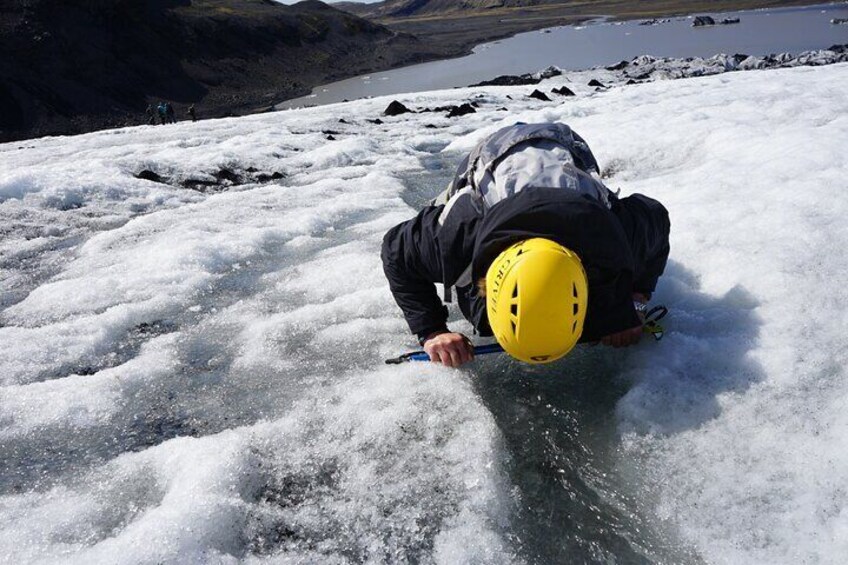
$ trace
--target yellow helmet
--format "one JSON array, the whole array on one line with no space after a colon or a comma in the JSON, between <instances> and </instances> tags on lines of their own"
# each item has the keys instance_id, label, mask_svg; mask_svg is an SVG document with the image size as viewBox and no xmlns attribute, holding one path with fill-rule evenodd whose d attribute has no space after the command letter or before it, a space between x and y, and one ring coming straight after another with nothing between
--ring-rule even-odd
<instances>
[{"instance_id":1,"label":"yellow helmet","mask_svg":"<svg viewBox=\"0 0 848 565\"><path fill-rule=\"evenodd\" d=\"M573 348L582 334L587 306L588 282L580 258L570 250L548 239L534 238L521 241L507 248L493 261L486 274L486 295L488 319L498 343L514 358L529 363L546 363L561 358Z\"/></svg>"}]
</instances>

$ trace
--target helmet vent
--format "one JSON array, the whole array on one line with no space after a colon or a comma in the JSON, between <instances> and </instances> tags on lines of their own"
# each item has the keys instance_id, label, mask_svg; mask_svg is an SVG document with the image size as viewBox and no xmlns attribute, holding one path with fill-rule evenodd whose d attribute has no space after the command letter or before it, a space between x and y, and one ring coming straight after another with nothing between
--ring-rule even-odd
<instances>
[{"instance_id":1,"label":"helmet vent","mask_svg":"<svg viewBox=\"0 0 848 565\"><path fill-rule=\"evenodd\" d=\"M574 282L573 284L573 296L574 298L578 298L578 291Z\"/></svg>"},{"instance_id":2,"label":"helmet vent","mask_svg":"<svg viewBox=\"0 0 848 565\"><path fill-rule=\"evenodd\" d=\"M574 303L573 306L573 315L577 316L579 309L579 305L576 303Z\"/></svg>"},{"instance_id":3,"label":"helmet vent","mask_svg":"<svg viewBox=\"0 0 848 565\"><path fill-rule=\"evenodd\" d=\"M572 333L575 333L577 329L577 321L576 319L573 323L572 329Z\"/></svg>"},{"instance_id":4,"label":"helmet vent","mask_svg":"<svg viewBox=\"0 0 848 565\"><path fill-rule=\"evenodd\" d=\"M516 332L516 322L513 320L511 320L511 328L514 335Z\"/></svg>"},{"instance_id":5,"label":"helmet vent","mask_svg":"<svg viewBox=\"0 0 848 565\"><path fill-rule=\"evenodd\" d=\"M512 303L510 309L511 313L513 316L517 316L518 314L518 305L514 303Z\"/></svg>"},{"instance_id":6,"label":"helmet vent","mask_svg":"<svg viewBox=\"0 0 848 565\"><path fill-rule=\"evenodd\" d=\"M516 284L513 289L512 298L514 299L518 298L518 285Z\"/></svg>"}]
</instances>

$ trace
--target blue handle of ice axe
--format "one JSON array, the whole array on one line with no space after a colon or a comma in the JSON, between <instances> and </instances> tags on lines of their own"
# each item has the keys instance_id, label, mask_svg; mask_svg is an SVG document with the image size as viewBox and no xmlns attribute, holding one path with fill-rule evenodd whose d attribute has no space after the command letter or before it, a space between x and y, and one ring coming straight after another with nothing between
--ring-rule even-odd
<instances>
[{"instance_id":1,"label":"blue handle of ice axe","mask_svg":"<svg viewBox=\"0 0 848 565\"><path fill-rule=\"evenodd\" d=\"M407 353L398 357L385 360L385 364L400 364L411 361L430 361L429 355L423 351L417 351L413 352ZM502 353L504 350L498 343L476 346L473 349L475 356L480 355L496 353Z\"/></svg>"}]
</instances>

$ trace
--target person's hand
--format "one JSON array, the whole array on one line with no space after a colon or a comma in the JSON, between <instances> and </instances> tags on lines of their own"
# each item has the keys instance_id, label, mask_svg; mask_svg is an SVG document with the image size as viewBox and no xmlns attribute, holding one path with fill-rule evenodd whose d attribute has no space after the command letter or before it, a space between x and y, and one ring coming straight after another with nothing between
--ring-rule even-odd
<instances>
[{"instance_id":1,"label":"person's hand","mask_svg":"<svg viewBox=\"0 0 848 565\"><path fill-rule=\"evenodd\" d=\"M632 296L633 301L642 302L640 303L647 304L649 301L648 297L644 294L640 292L634 292L633 291Z\"/></svg>"},{"instance_id":2,"label":"person's hand","mask_svg":"<svg viewBox=\"0 0 848 565\"><path fill-rule=\"evenodd\" d=\"M633 292L632 297L634 304L637 302L646 305L648 304L648 298L644 294L637 292ZM645 323L645 313L641 311L637 310L637 315L643 327Z\"/></svg>"},{"instance_id":3,"label":"person's hand","mask_svg":"<svg viewBox=\"0 0 848 565\"><path fill-rule=\"evenodd\" d=\"M429 355L432 362L440 363L450 367L458 367L463 364L472 360L474 356L473 348L469 339L465 336L459 333L451 332L442 332L429 335L424 344L424 351Z\"/></svg>"},{"instance_id":4,"label":"person's hand","mask_svg":"<svg viewBox=\"0 0 848 565\"><path fill-rule=\"evenodd\" d=\"M602 344L618 348L634 345L640 341L643 331L642 325L640 325L617 333L606 336L601 339ZM633 301L647 304L648 298L643 294L635 291L632 295ZM641 312L636 312L642 324L645 321L644 316Z\"/></svg>"},{"instance_id":5,"label":"person's hand","mask_svg":"<svg viewBox=\"0 0 848 565\"><path fill-rule=\"evenodd\" d=\"M643 331L642 326L637 326L626 330L606 336L601 339L602 344L617 348L630 346L638 343L641 338Z\"/></svg>"}]
</instances>

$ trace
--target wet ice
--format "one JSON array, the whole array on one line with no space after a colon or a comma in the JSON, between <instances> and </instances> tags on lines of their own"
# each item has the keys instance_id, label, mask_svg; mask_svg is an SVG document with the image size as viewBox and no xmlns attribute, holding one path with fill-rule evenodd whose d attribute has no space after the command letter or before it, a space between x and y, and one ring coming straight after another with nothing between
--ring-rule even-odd
<instances>
[{"instance_id":1,"label":"wet ice","mask_svg":"<svg viewBox=\"0 0 848 565\"><path fill-rule=\"evenodd\" d=\"M482 95L477 113L455 120L432 114L407 114L372 125L387 99L167 127L135 128L0 146L0 274L0 562L187 562L271 561L497 563L564 559L697 562L837 562L846 549L844 436L846 291L839 282L846 261L845 140L847 66L843 64L657 82L592 92L581 74L551 78L543 86L573 88L579 96L548 104L526 98L523 87L488 87L406 95L408 107L448 105ZM623 352L584 349L554 368L531 369L504 359L486 359L461 372L423 365L383 369L381 360L413 346L380 271L381 234L442 188L460 154L490 131L515 121L561 120L573 126L595 150L611 188L648 194L666 203L672 217L672 260L656 296L672 308L666 340ZM137 178L144 168L183 178L225 168L285 171L285 178L211 194Z\"/></svg>"}]
</instances>

